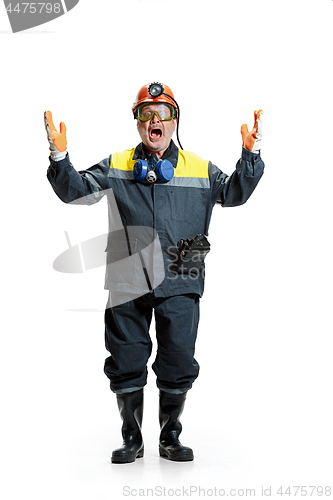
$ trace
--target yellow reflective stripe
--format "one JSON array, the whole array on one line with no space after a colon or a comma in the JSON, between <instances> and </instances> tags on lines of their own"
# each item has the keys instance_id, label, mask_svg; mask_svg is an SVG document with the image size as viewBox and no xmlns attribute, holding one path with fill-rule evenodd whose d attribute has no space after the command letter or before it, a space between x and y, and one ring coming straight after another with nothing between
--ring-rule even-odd
<instances>
[{"instance_id":1,"label":"yellow reflective stripe","mask_svg":"<svg viewBox=\"0 0 333 500\"><path fill-rule=\"evenodd\" d=\"M197 178L209 179L208 166L209 162L203 159L191 152L179 150L177 168L174 169L174 177L181 178ZM135 160L132 159L135 151L135 148L112 154L110 169L114 169L119 171L133 171ZM114 172L114 175L110 172L112 176L124 177Z\"/></svg>"},{"instance_id":2,"label":"yellow reflective stripe","mask_svg":"<svg viewBox=\"0 0 333 500\"><path fill-rule=\"evenodd\" d=\"M135 148L134 148L130 150L126 150L120 153L113 153L112 155L110 168L112 169L113 168L126 171L132 171L134 166L135 160L132 159L135 151Z\"/></svg>"},{"instance_id":3,"label":"yellow reflective stripe","mask_svg":"<svg viewBox=\"0 0 333 500\"><path fill-rule=\"evenodd\" d=\"M179 150L179 153L177 167L174 172L174 177L181 177L204 178L209 178L208 167L209 162L201 158L195 154L187 151Z\"/></svg>"}]
</instances>

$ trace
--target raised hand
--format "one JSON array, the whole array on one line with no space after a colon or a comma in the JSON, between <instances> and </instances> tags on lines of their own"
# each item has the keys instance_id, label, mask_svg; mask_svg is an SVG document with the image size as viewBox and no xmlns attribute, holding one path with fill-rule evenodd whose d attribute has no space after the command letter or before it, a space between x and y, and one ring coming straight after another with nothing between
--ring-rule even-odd
<instances>
[{"instance_id":1,"label":"raised hand","mask_svg":"<svg viewBox=\"0 0 333 500\"><path fill-rule=\"evenodd\" d=\"M254 112L254 126L250 133L246 124L241 125L241 133L243 141L243 147L250 151L255 153L259 153L261 147L262 129L262 116L263 112L260 108L260 110Z\"/></svg>"},{"instance_id":2,"label":"raised hand","mask_svg":"<svg viewBox=\"0 0 333 500\"><path fill-rule=\"evenodd\" d=\"M53 159L58 161L62 159L66 156L67 149L66 128L64 121L60 123L60 132L58 132L54 125L52 118L52 113L49 111L44 112L44 113L44 121L50 148L50 154Z\"/></svg>"}]
</instances>

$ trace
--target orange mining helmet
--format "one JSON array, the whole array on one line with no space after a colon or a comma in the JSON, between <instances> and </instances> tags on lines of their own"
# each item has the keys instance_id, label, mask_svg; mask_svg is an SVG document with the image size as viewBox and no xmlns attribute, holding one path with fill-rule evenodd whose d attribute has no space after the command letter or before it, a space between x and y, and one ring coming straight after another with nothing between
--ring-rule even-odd
<instances>
[{"instance_id":1,"label":"orange mining helmet","mask_svg":"<svg viewBox=\"0 0 333 500\"><path fill-rule=\"evenodd\" d=\"M171 90L168 86L161 83L154 82L144 85L139 91L136 97L136 99L132 107L133 115L135 113L136 108L141 104L145 102L156 102L167 103L173 106L178 111L178 106L174 98L173 92Z\"/></svg>"}]
</instances>

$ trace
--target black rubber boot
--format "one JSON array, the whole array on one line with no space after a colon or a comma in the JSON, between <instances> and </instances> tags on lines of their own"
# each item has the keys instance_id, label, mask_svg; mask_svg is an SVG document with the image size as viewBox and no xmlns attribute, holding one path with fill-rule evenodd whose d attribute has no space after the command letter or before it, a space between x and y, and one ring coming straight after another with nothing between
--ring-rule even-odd
<instances>
[{"instance_id":1,"label":"black rubber boot","mask_svg":"<svg viewBox=\"0 0 333 500\"><path fill-rule=\"evenodd\" d=\"M186 396L186 392L179 394L173 394L160 390L160 397L159 418L161 430L159 449L160 456L175 461L190 461L194 458L192 449L184 446L179 442L179 438L182 428L179 418L182 413L184 407Z\"/></svg>"},{"instance_id":2,"label":"black rubber boot","mask_svg":"<svg viewBox=\"0 0 333 500\"><path fill-rule=\"evenodd\" d=\"M143 389L129 393L117 394L117 401L120 414L123 421L122 431L123 441L122 447L113 451L111 459L111 463L127 463L134 462L136 458L140 458L143 457L144 451L144 446L142 438L141 429L143 413Z\"/></svg>"}]
</instances>

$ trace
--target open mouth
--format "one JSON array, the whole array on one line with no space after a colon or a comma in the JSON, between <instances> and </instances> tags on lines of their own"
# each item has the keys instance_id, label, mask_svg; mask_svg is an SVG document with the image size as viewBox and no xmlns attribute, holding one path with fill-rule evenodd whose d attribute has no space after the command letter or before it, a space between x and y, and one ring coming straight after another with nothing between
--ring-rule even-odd
<instances>
[{"instance_id":1,"label":"open mouth","mask_svg":"<svg viewBox=\"0 0 333 500\"><path fill-rule=\"evenodd\" d=\"M151 128L149 135L151 140L155 141L160 139L162 136L162 130L158 128L153 128L152 130Z\"/></svg>"}]
</instances>

